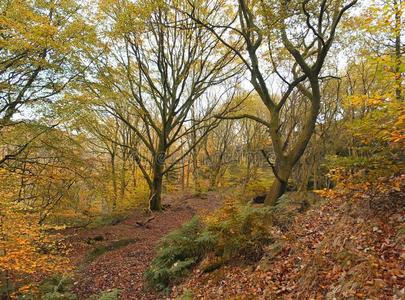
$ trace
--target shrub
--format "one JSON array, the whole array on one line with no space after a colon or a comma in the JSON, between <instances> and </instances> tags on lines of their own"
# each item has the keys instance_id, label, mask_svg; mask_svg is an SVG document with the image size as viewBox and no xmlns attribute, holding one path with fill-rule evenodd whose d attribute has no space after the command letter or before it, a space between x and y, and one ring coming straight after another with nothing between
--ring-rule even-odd
<instances>
[{"instance_id":1,"label":"shrub","mask_svg":"<svg viewBox=\"0 0 405 300\"><path fill-rule=\"evenodd\" d=\"M77 300L77 296L71 293L52 292L51 292L50 292L41 297L42 300Z\"/></svg>"},{"instance_id":2,"label":"shrub","mask_svg":"<svg viewBox=\"0 0 405 300\"><path fill-rule=\"evenodd\" d=\"M215 237L208 232L203 230L203 226L200 220L196 216L177 230L170 233L162 238L158 247L156 256L150 267L146 272L145 276L150 285L158 290L162 290L166 288L170 282L184 276L192 266L196 264L201 259L205 252L209 251L215 246Z\"/></svg>"},{"instance_id":3,"label":"shrub","mask_svg":"<svg viewBox=\"0 0 405 300\"><path fill-rule=\"evenodd\" d=\"M156 256L145 275L147 280L151 286L158 290L163 290L172 282L186 275L190 269L204 257L210 254L219 262L223 263L233 258L239 257L255 261L261 258L265 246L269 244L272 240L269 230L271 220L268 215L270 210L262 207L256 208L249 206L243 206L237 207L232 204L228 203L219 211L212 216L208 218L205 226L196 216L179 229L169 234L162 239L158 247Z\"/></svg>"},{"instance_id":4,"label":"shrub","mask_svg":"<svg viewBox=\"0 0 405 300\"><path fill-rule=\"evenodd\" d=\"M77 296L71 292L73 285L73 280L70 278L65 276L55 275L44 280L41 284L39 288L42 295L41 299L46 300L54 300L58 299L63 300L76 300Z\"/></svg>"},{"instance_id":5,"label":"shrub","mask_svg":"<svg viewBox=\"0 0 405 300\"><path fill-rule=\"evenodd\" d=\"M271 225L271 209L266 207L254 207L249 205L241 206L237 206L229 202L224 204L224 208L207 220L207 228L206 230L217 237L217 241L215 249L217 256L221 256L224 261L238 257L255 261L262 257L264 246L272 242L270 231Z\"/></svg>"},{"instance_id":6,"label":"shrub","mask_svg":"<svg viewBox=\"0 0 405 300\"><path fill-rule=\"evenodd\" d=\"M238 205L230 201L225 202L224 206L213 214L207 217L203 222L195 217L179 229L168 234L160 241L156 255L145 275L151 286L158 290L163 290L171 283L186 275L194 265L204 259L201 267L204 272L209 272L234 259L241 259L248 263L260 261L267 246L277 240L272 233L274 225L283 230L287 230L297 214L303 212L303 202L308 206L317 204L320 200L319 196L312 193L290 193L281 198L278 204L274 207L245 205Z\"/></svg>"}]
</instances>

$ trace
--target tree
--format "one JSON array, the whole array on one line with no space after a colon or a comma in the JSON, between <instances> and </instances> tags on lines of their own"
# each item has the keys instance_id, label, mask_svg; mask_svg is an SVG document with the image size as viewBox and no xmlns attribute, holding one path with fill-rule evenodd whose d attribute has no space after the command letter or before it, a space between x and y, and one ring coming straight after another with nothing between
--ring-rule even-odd
<instances>
[{"instance_id":1,"label":"tree","mask_svg":"<svg viewBox=\"0 0 405 300\"><path fill-rule=\"evenodd\" d=\"M328 154L334 154L341 149L343 145L348 146L347 137L341 132L344 132L344 123L341 121L343 109L342 98L345 96L342 87L344 79L340 78L332 78L322 82L321 89L322 101L318 119L311 139L303 155L298 163L294 166L292 177L296 188L301 191L305 191L310 188L315 190L321 188L329 187L330 183L329 179L326 175L324 166L325 162L325 156ZM298 111L298 117L300 112Z\"/></svg>"},{"instance_id":2,"label":"tree","mask_svg":"<svg viewBox=\"0 0 405 300\"><path fill-rule=\"evenodd\" d=\"M233 144L235 140L237 133L235 129L235 123L229 120L226 120L213 130L212 130L203 143L204 147L203 147L205 155L206 160L208 164L209 181L209 188L213 189L217 188L221 178L223 177L231 161L231 155L230 151L235 148Z\"/></svg>"},{"instance_id":3,"label":"tree","mask_svg":"<svg viewBox=\"0 0 405 300\"><path fill-rule=\"evenodd\" d=\"M359 27L361 33L369 49L368 54L372 56L377 60L386 65L385 76L391 77L395 83L394 90L396 101L403 101L402 96L402 85L404 68L403 57L404 52L401 40L402 30L402 14L405 4L402 0L378 0L372 2L364 11L361 16L362 20ZM365 56L368 53L364 51Z\"/></svg>"},{"instance_id":4,"label":"tree","mask_svg":"<svg viewBox=\"0 0 405 300\"><path fill-rule=\"evenodd\" d=\"M30 140L31 142L19 156L11 157L0 167L0 170L4 172L16 180L10 182L1 188L2 192L10 191L11 196L9 200L15 203L23 203L38 215L41 224L55 208L62 206L63 203L73 202L72 190L82 183L84 175L91 167L90 161L86 159L84 153L80 138L73 139L64 131L54 128L41 127L36 124L23 123L13 126L13 130L4 135L4 140L1 141L3 145L10 145L23 143L20 141ZM41 136L41 138L32 138L36 136Z\"/></svg>"},{"instance_id":5,"label":"tree","mask_svg":"<svg viewBox=\"0 0 405 300\"><path fill-rule=\"evenodd\" d=\"M0 7L0 134L9 127L14 125L16 116L21 122L27 111L33 112L38 108L38 104L43 105L52 101L69 85L86 66L82 60L82 53L93 38L92 29L86 22L80 13L81 9L74 0L62 1L3 1ZM26 141L8 153L0 158L0 163L5 161L9 156L13 157L19 154L26 148L30 141ZM40 113L36 113L37 119Z\"/></svg>"},{"instance_id":6,"label":"tree","mask_svg":"<svg viewBox=\"0 0 405 300\"><path fill-rule=\"evenodd\" d=\"M104 60L100 60L97 69L99 75L96 81L88 84L87 88L101 100L98 104L130 129L132 133L138 137L148 155L144 155L137 149L132 148L131 154L138 165L150 188L150 209L161 210L161 198L164 175L175 168L178 163L187 155L219 121L212 118L212 113L225 95L230 93L219 86L241 70L232 63L235 55L232 51L222 46L209 30L201 26L197 26L189 19L183 19L180 13L169 8L170 1L160 3L148 2L135 4L129 1L99 6L106 23L112 24L112 28L107 28L105 34L111 38L105 45L110 51ZM187 143L187 138L194 130L203 129L203 134L192 143ZM202 111L200 120L193 119L192 110ZM208 92L208 88L217 86L217 91ZM137 116L140 120L135 125L132 116Z\"/></svg>"},{"instance_id":7,"label":"tree","mask_svg":"<svg viewBox=\"0 0 405 300\"><path fill-rule=\"evenodd\" d=\"M285 192L292 169L299 160L304 152L314 130L321 103L321 97L319 79L325 76L321 72L329 51L335 38L338 25L346 11L356 4L356 0L350 1L346 4L341 1L312 1L308 0L300 1L253 1L239 0L236 6L230 5L226 2L218 1L217 5L207 4L201 1L191 1L189 10L180 9L198 24L208 29L227 47L232 50L245 65L251 76L251 83L265 105L270 115L270 122L253 115L232 116L231 118L248 118L258 121L269 129L276 160L271 165L276 178L266 198L266 203L275 204L277 199ZM307 106L298 123L293 128L289 128L285 131L280 130L283 121L281 117L286 104L296 91L300 94L300 104ZM270 91L269 76L281 86L280 91ZM227 31L228 35L218 35L222 31Z\"/></svg>"},{"instance_id":8,"label":"tree","mask_svg":"<svg viewBox=\"0 0 405 300\"><path fill-rule=\"evenodd\" d=\"M38 213L32 210L32 208L22 202L16 202L12 201L14 196L18 193L17 187L13 182L19 179L14 175L0 168L0 279L1 287L5 294L1 295L3 299L11 299L9 293L12 287L21 292L29 290L34 283L34 280L27 280L31 274L53 274L56 272L65 272L71 268L67 259L62 257L65 249L51 249L56 245L55 238L44 234L38 221L40 217Z\"/></svg>"}]
</instances>

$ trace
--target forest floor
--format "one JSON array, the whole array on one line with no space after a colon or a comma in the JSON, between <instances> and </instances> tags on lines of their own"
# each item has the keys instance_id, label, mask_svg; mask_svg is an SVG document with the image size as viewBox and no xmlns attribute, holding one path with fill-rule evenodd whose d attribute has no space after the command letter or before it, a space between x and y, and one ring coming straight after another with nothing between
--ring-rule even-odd
<instances>
[{"instance_id":1,"label":"forest floor","mask_svg":"<svg viewBox=\"0 0 405 300\"><path fill-rule=\"evenodd\" d=\"M287 299L405 299L405 176L400 176L385 184L382 191L376 193L374 189L363 185L353 185L337 191L325 191L324 196L326 201L312 207L304 213L297 213L291 226L286 230L279 233L277 238L281 251L275 250L274 244L270 245L262 260L253 264L247 264L240 261L205 274L197 267L184 282L173 288L171 298L175 299L187 291L193 295L194 299L250 299L254 300Z\"/></svg>"},{"instance_id":2,"label":"forest floor","mask_svg":"<svg viewBox=\"0 0 405 300\"><path fill-rule=\"evenodd\" d=\"M217 194L213 193L208 193L198 196L188 194L176 196L171 195L164 198L163 203L169 205L163 212L147 214L141 211L134 211L123 221L113 225L109 225L94 229L83 229L66 232L69 236L68 240L71 245L71 259L77 267L74 291L81 299L86 299L92 295L115 288L121 290L121 299L161 299L165 297L146 287L143 274L153 258L157 244L160 238L169 232L177 228L197 214L202 215L213 211L222 204ZM136 222L147 222L144 226L140 225Z\"/></svg>"},{"instance_id":3,"label":"forest floor","mask_svg":"<svg viewBox=\"0 0 405 300\"><path fill-rule=\"evenodd\" d=\"M157 242L163 235L176 228L196 214L203 215L213 211L222 204L220 198L216 193L209 193L203 196L182 195L166 198L166 203L172 204L166 211L146 216L140 212L133 212L124 222L91 230L79 230L70 239L74 249L73 260L79 268L76 278L75 291L81 299L114 288L121 289L121 299L180 299L181 295L191 293L195 299L405 299L405 177L401 177L396 186L378 195L368 193L360 187L339 192L332 191L325 195L326 201L309 208L305 213L297 213L291 226L286 230L280 230L277 237L282 249L275 256L253 264L236 261L209 273L203 273L197 266L185 280L173 288L170 296L156 293L145 286L143 274L151 262ZM89 251L94 253L95 245L100 249L108 249L89 258ZM152 220L144 226L139 226L137 222L147 220L153 216ZM102 236L102 241L94 241L90 246L88 241ZM113 245L119 245L122 240L122 245L115 250Z\"/></svg>"}]
</instances>

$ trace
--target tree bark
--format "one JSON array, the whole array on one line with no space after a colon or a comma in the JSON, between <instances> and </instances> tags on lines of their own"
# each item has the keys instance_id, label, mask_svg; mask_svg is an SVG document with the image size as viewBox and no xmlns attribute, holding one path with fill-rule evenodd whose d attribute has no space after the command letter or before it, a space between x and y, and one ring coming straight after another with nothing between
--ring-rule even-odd
<instances>
[{"instance_id":1,"label":"tree bark","mask_svg":"<svg viewBox=\"0 0 405 300\"><path fill-rule=\"evenodd\" d=\"M283 195L286 191L287 190L288 180L287 181L278 179L276 178L271 187L270 191L266 197L265 202L265 204L272 206L276 205L277 203L278 198Z\"/></svg>"},{"instance_id":2,"label":"tree bark","mask_svg":"<svg viewBox=\"0 0 405 300\"><path fill-rule=\"evenodd\" d=\"M274 166L275 179L265 200L265 204L273 206L277 204L277 199L281 196L286 192L288 184L288 180L290 176L293 166L292 164L288 163L288 161L284 161L282 162L276 163L275 168Z\"/></svg>"},{"instance_id":3,"label":"tree bark","mask_svg":"<svg viewBox=\"0 0 405 300\"><path fill-rule=\"evenodd\" d=\"M163 170L162 166L158 165L156 166L155 166L150 194L150 209L153 211L158 211L162 210L161 196L162 192L163 182Z\"/></svg>"},{"instance_id":4,"label":"tree bark","mask_svg":"<svg viewBox=\"0 0 405 300\"><path fill-rule=\"evenodd\" d=\"M117 203L117 189L116 170L116 161L115 159L116 157L114 152L111 152L110 155L111 170L112 180L113 189L112 202L112 211L115 211Z\"/></svg>"},{"instance_id":5,"label":"tree bark","mask_svg":"<svg viewBox=\"0 0 405 300\"><path fill-rule=\"evenodd\" d=\"M164 168L166 156L167 146L165 132L163 129L163 136L159 137L158 150L154 155L153 166L153 176L152 181L150 185L150 210L154 211L158 211L162 210L161 196L163 188L163 184Z\"/></svg>"}]
</instances>

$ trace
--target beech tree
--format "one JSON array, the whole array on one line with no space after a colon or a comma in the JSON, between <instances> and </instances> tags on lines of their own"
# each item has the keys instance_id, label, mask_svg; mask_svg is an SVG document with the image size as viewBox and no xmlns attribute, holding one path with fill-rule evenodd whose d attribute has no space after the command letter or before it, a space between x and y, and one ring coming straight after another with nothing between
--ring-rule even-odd
<instances>
[{"instance_id":1,"label":"beech tree","mask_svg":"<svg viewBox=\"0 0 405 300\"><path fill-rule=\"evenodd\" d=\"M147 2L142 4L126 1L110 5L100 6L101 13L111 27L106 29L106 35L112 38L104 44L109 50L106 60L99 59L97 72L103 75L87 86L92 93L102 100L99 104L109 113L126 125L139 139L148 154L143 154L137 149L132 149L131 154L138 165L150 189L150 209L161 210L161 196L164 175L176 167L218 122L212 115L224 97L229 95L233 91L219 87L239 72L240 68L233 63L236 54L231 50L223 46L210 30L196 24L190 19L184 19L180 13L169 8L171 1L163 3ZM186 138L194 131L202 129L203 133L191 143ZM193 118L192 110L202 111L197 120ZM135 125L130 118L135 115L140 118ZM208 92L215 85L217 88Z\"/></svg>"},{"instance_id":2,"label":"beech tree","mask_svg":"<svg viewBox=\"0 0 405 300\"><path fill-rule=\"evenodd\" d=\"M33 112L40 106L44 106L54 101L87 66L82 60L82 54L93 40L94 35L91 27L81 15L82 8L74 0L62 1L27 1L3 1L0 5L0 140L2 136L2 132L7 127L13 126L17 115L19 122L22 122L27 111L35 115L37 120L42 113ZM10 158L18 156L33 141L29 140L17 145L4 155L0 157L0 165Z\"/></svg>"},{"instance_id":3,"label":"beech tree","mask_svg":"<svg viewBox=\"0 0 405 300\"><path fill-rule=\"evenodd\" d=\"M374 56L376 61L387 66L385 76L389 76L395 83L394 89L396 102L403 101L403 82L404 62L403 57L404 51L404 47L402 27L403 23L402 16L405 6L404 1L398 0L378 0L371 3L369 7L365 10L364 14L359 17L359 27L362 38L367 46L370 56Z\"/></svg>"},{"instance_id":4,"label":"beech tree","mask_svg":"<svg viewBox=\"0 0 405 300\"><path fill-rule=\"evenodd\" d=\"M321 103L320 80L330 75L322 73L324 64L336 35L337 28L343 16L357 1L346 1L324 0L320 1L301 0L297 1L275 0L258 1L238 0L236 4L226 1L208 2L202 1L189 1L190 7L186 10L179 8L184 14L191 18L199 25L211 31L223 45L232 50L245 65L251 75L250 82L268 110L270 121L248 114L228 116L229 119L250 118L264 125L269 131L274 151L274 161L269 160L275 177L274 182L266 199L267 203L274 205L279 197L286 191L288 181L292 170L303 154L314 130ZM295 93L299 93L300 103L305 109L298 123L282 131L284 121L283 116L286 104ZM222 34L226 30L226 35Z\"/></svg>"},{"instance_id":5,"label":"beech tree","mask_svg":"<svg viewBox=\"0 0 405 300\"><path fill-rule=\"evenodd\" d=\"M233 154L229 152L233 147L232 147L238 133L235 127L236 124L228 120L223 122L210 133L203 143L204 147L203 148L208 165L209 181L209 188L213 189L217 188L221 181L231 161L231 160L228 156Z\"/></svg>"}]
</instances>

